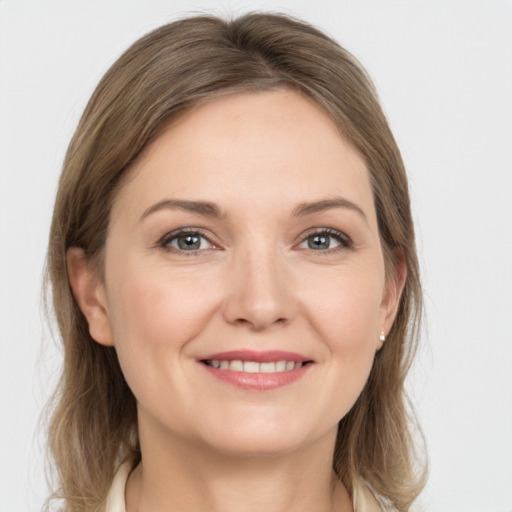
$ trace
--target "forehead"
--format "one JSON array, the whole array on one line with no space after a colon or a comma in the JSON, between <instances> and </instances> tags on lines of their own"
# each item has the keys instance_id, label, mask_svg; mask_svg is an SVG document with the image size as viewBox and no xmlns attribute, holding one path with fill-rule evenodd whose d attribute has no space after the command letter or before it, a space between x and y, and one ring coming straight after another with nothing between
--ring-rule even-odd
<instances>
[{"instance_id":1,"label":"forehead","mask_svg":"<svg viewBox=\"0 0 512 512\"><path fill-rule=\"evenodd\" d=\"M342 196L373 210L373 198L367 170L364 160L340 133L336 125L320 107L310 99L294 91L282 90L240 94L212 99L195 107L181 116L148 147L133 167L129 179L122 189L114 205L129 201L132 208L136 204L141 208L166 197L230 202L234 204L250 200L254 207L266 207L335 196Z\"/></svg>"}]
</instances>

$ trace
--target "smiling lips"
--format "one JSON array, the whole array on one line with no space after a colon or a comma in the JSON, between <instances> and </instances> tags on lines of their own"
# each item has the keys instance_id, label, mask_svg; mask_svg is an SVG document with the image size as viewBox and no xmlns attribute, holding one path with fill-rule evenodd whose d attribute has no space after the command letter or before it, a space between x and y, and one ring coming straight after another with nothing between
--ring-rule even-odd
<instances>
[{"instance_id":1,"label":"smiling lips","mask_svg":"<svg viewBox=\"0 0 512 512\"><path fill-rule=\"evenodd\" d=\"M209 373L220 380L245 390L271 390L291 383L301 378L313 362L298 354L289 352L277 351L256 352L243 350L213 354L199 360Z\"/></svg>"}]
</instances>

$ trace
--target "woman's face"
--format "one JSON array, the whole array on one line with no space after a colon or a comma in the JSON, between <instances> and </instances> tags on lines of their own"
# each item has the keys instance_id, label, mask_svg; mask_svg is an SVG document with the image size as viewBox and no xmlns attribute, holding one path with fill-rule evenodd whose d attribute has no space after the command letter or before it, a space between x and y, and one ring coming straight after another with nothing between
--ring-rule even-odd
<instances>
[{"instance_id":1,"label":"woman's face","mask_svg":"<svg viewBox=\"0 0 512 512\"><path fill-rule=\"evenodd\" d=\"M348 412L363 389L380 343L379 334L390 329L398 297L393 286L387 286L371 187L364 161L340 135L333 123L311 100L287 90L236 95L215 99L191 110L158 138L138 160L114 202L105 252L105 282L96 289L104 313L105 328L91 326L91 331L99 343L115 345L124 375L138 402L140 429L157 430L184 442L192 442L228 453L263 454L287 452L331 435L334 439L338 421Z\"/></svg>"}]
</instances>

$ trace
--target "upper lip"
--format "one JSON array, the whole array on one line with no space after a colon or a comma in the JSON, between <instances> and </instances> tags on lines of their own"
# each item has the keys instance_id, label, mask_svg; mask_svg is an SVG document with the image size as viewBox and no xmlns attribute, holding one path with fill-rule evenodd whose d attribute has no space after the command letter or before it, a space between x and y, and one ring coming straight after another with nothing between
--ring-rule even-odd
<instances>
[{"instance_id":1,"label":"upper lip","mask_svg":"<svg viewBox=\"0 0 512 512\"><path fill-rule=\"evenodd\" d=\"M212 354L199 358L200 361L210 361L214 360L227 361L239 360L249 362L249 361L262 363L280 361L292 361L296 363L303 363L308 361L312 361L312 359L297 353L279 350L258 351L248 350L235 350L231 351L221 352Z\"/></svg>"}]
</instances>

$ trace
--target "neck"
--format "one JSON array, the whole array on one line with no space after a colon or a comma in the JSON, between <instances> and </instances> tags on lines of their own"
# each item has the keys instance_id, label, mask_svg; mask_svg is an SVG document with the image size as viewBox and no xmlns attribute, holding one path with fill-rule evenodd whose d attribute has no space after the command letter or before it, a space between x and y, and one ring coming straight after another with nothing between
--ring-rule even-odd
<instances>
[{"instance_id":1,"label":"neck","mask_svg":"<svg viewBox=\"0 0 512 512\"><path fill-rule=\"evenodd\" d=\"M311 445L283 454L251 456L242 456L217 452L209 447L190 444L182 439L167 439L161 444L154 435L145 440L141 430L142 461L129 477L126 492L126 512L167 512L176 510L182 512L254 512L264 510L268 512L304 512L314 510L318 512L353 512L351 501L347 491L332 470L332 458L336 433L331 433Z\"/></svg>"}]
</instances>

